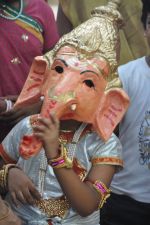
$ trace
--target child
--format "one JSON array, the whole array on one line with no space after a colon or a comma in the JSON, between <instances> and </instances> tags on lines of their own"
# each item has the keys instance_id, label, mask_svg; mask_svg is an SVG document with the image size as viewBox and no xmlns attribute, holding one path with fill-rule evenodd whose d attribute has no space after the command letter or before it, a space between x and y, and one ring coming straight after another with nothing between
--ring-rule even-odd
<instances>
[{"instance_id":1,"label":"child","mask_svg":"<svg viewBox=\"0 0 150 225\"><path fill-rule=\"evenodd\" d=\"M60 161L63 160L60 155L65 155L65 147L59 147L59 121L51 114L50 119L40 118L41 126L34 126L35 135L40 138L43 142L44 149L37 155L27 160L23 160L15 149L19 144L18 142L23 134L28 128L27 126L29 118L26 118L15 127L9 134L3 143L3 147L8 150L7 154L13 159L18 159L17 164L21 169L15 168L10 168L8 176L8 188L10 194L7 198L14 210L25 222L25 224L47 224L46 222L52 215L52 224L56 224L60 222L60 224L99 224L99 218L98 207L103 205L103 203L108 196L110 191L108 187L115 172L117 167L116 166L122 166L121 151L121 146L116 136L114 135L105 143L100 139L98 135L83 124L75 123L74 129L79 126L74 135L73 127L68 125L69 121L64 121L66 131L60 129L60 133L62 140L65 135L70 143L73 134L73 139L75 139L75 135L79 137L72 142L78 142L73 146L66 144L70 154L73 155L74 161L72 166L67 160L61 163ZM18 205L18 201L23 203L17 207L12 203L11 196L15 204ZM41 210L34 207L34 204L38 206ZM84 134L87 133L81 138L83 134L83 129L85 129ZM97 188L96 183L97 181L100 189ZM41 197L48 200L41 201ZM58 205L62 203L62 207ZM43 212L44 212L48 215L46 216Z\"/></svg>"},{"instance_id":2,"label":"child","mask_svg":"<svg viewBox=\"0 0 150 225\"><path fill-rule=\"evenodd\" d=\"M111 135L112 131L125 111L128 101L127 97L120 87L115 73L117 61L117 52L114 51L114 46L118 43L117 28L116 23L121 21L120 15L116 9L115 4L110 3L107 7L103 7L95 11L95 16L80 27L60 40L54 51L47 55L49 62L53 57L53 63L51 64L50 73L45 79L43 91L45 97L41 115L33 117L27 117L14 127L2 143L0 151L2 158L8 163L17 163L5 165L0 172L1 187L9 190L7 198L13 209L24 222L24 224L33 225L61 224L66 225L86 224L95 225L99 225L99 211L110 194L109 186L114 173L122 166L121 149L120 142L114 134ZM24 152L31 149L32 155L29 154L27 161L23 157L26 155L20 155L20 142ZM25 89L30 93L31 78L26 83ZM87 36L82 35L85 30L85 25L89 33ZM32 75L37 76L37 69L34 67ZM43 146L39 152L37 147L41 142ZM95 35L98 29L102 36ZM96 43L90 41L93 36ZM112 42L108 49L105 47ZM110 30L104 29L110 26ZM103 48L106 52L101 52ZM36 140L34 145L32 140ZM81 121L88 122L83 124ZM40 71L40 75L44 74ZM97 132L92 129L94 127Z\"/></svg>"}]
</instances>

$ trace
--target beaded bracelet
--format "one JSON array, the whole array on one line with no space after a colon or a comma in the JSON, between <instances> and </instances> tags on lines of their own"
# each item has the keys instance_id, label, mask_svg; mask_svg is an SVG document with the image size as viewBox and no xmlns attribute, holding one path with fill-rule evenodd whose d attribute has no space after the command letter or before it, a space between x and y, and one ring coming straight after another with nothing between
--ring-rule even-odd
<instances>
[{"instance_id":1,"label":"beaded bracelet","mask_svg":"<svg viewBox=\"0 0 150 225\"><path fill-rule=\"evenodd\" d=\"M59 147L60 156L58 158L52 159L48 159L48 163L51 167L56 168L72 168L72 161L67 155L67 149L65 144L63 143L61 143Z\"/></svg>"},{"instance_id":2,"label":"beaded bracelet","mask_svg":"<svg viewBox=\"0 0 150 225\"><path fill-rule=\"evenodd\" d=\"M95 180L97 181L92 182L89 180L85 180L87 181L91 183L92 183L92 184L94 188L100 195L101 199L100 197L100 202L98 207L99 209L102 208L108 197L110 197L110 194L111 190L107 188L105 184L101 181L99 180Z\"/></svg>"},{"instance_id":3,"label":"beaded bracelet","mask_svg":"<svg viewBox=\"0 0 150 225\"><path fill-rule=\"evenodd\" d=\"M8 182L8 173L11 168L16 168L20 169L19 167L14 164L7 164L5 165L4 165L0 171L0 194L4 194L6 193L8 188L7 189L8 184L7 180Z\"/></svg>"}]
</instances>

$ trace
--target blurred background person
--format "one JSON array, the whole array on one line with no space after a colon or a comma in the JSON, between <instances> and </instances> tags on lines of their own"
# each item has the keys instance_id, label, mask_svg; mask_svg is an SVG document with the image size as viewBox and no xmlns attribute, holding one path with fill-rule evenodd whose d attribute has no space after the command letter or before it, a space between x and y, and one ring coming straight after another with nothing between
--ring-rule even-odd
<instances>
[{"instance_id":1,"label":"blurred background person","mask_svg":"<svg viewBox=\"0 0 150 225\"><path fill-rule=\"evenodd\" d=\"M39 101L34 105L25 108L17 109L11 109L17 98L23 86L28 74L33 60L35 56L42 55L51 49L55 45L59 38L53 12L50 6L43 0L0 0L0 41L2 44L1 50L0 65L0 81L1 79L0 88L0 118L1 134L0 140L2 140L13 125L14 125L20 120L27 115L36 113L39 109L42 101Z\"/></svg>"},{"instance_id":2,"label":"blurred background person","mask_svg":"<svg viewBox=\"0 0 150 225\"><path fill-rule=\"evenodd\" d=\"M125 22L125 25L123 29L120 33L121 37L121 51L120 64L122 64L134 59L139 58L137 57L143 56L149 52L149 48L147 42L143 36L143 28L140 22L140 18L142 6L141 0L132 1L128 0L120 0L121 4L120 5L119 10L123 17ZM93 8L98 6L107 4L108 0L79 0L81 1L75 0L59 0L59 3L57 19L57 23L60 36L64 34L69 32L70 30L89 18L90 18L90 13Z\"/></svg>"},{"instance_id":3,"label":"blurred background person","mask_svg":"<svg viewBox=\"0 0 150 225\"><path fill-rule=\"evenodd\" d=\"M131 102L127 112L119 126L119 138L123 147L123 152L124 168L114 176L111 185L111 195L107 202L102 209L100 214L101 218L100 225L150 225L150 219L149 215L150 209L150 102L149 98L150 94L150 54L147 55L139 58L119 67L118 72L119 72L119 76L123 84L123 87L129 96ZM143 7L141 20L145 29L144 35L147 39L150 46L150 0L143 0Z\"/></svg>"}]
</instances>

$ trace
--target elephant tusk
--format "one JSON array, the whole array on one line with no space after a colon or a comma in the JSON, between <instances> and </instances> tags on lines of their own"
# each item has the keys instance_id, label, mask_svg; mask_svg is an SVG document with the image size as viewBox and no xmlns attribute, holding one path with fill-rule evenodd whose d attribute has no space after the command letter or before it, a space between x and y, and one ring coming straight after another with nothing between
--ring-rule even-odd
<instances>
[{"instance_id":1,"label":"elephant tusk","mask_svg":"<svg viewBox=\"0 0 150 225\"><path fill-rule=\"evenodd\" d=\"M71 106L71 110L74 111L76 110L77 105L76 104L72 104Z\"/></svg>"},{"instance_id":2,"label":"elephant tusk","mask_svg":"<svg viewBox=\"0 0 150 225\"><path fill-rule=\"evenodd\" d=\"M41 96L40 99L42 101L44 101L44 96Z\"/></svg>"}]
</instances>

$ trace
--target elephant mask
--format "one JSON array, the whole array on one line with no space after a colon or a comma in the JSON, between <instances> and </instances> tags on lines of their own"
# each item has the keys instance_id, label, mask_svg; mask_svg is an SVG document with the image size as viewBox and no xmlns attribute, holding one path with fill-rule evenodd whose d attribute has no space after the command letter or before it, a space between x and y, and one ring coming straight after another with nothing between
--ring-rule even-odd
<instances>
[{"instance_id":1,"label":"elephant mask","mask_svg":"<svg viewBox=\"0 0 150 225\"><path fill-rule=\"evenodd\" d=\"M129 103L129 99L127 95L121 87L120 81L116 73L116 61L117 55L115 46L116 48L116 36L114 39L115 30L113 21L108 20L108 14L106 17L98 18L99 19L106 23L110 26L109 35L108 40L102 40L103 32L106 33L105 29L99 28L100 37L98 34L97 27L93 27L96 17L93 16L94 20L91 29L96 29L91 31L92 36L94 31L96 36L97 35L99 46L93 45L93 43L87 43L86 37L84 37L81 27L89 29L88 21L71 33L62 38L52 51L45 56L47 57L36 57L33 63L26 82L22 91L16 103L15 107L35 102L35 100L42 96L44 97L43 103L40 115L47 118L49 117L50 112L54 112L59 120L69 120L71 119L92 124L94 129L104 141L107 141L115 128L120 121L128 107ZM23 137L20 146L20 154L26 159L35 154L40 150L42 143L32 134ZM113 40L114 45L111 45L109 49L104 50L110 42L109 38ZM105 8L103 8L96 12L108 12ZM102 46L103 52L101 49L101 44L106 42L108 42L106 46ZM114 53L115 59L110 54L110 50ZM76 45L77 41L74 41L75 37L78 41L80 37L80 42ZM118 10L114 9L114 13ZM87 51L87 45L89 48Z\"/></svg>"}]
</instances>

